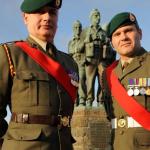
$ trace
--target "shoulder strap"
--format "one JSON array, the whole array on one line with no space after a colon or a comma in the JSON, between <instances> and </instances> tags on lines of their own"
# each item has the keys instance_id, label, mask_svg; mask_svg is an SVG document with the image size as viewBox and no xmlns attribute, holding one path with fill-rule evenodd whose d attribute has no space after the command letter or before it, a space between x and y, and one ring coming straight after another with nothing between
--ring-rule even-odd
<instances>
[{"instance_id":1,"label":"shoulder strap","mask_svg":"<svg viewBox=\"0 0 150 150\"><path fill-rule=\"evenodd\" d=\"M16 73L14 67L12 59L10 53L9 49L7 45L8 44L4 44L2 45L6 53L6 55L8 60L10 72L12 79L14 77Z\"/></svg>"}]
</instances>

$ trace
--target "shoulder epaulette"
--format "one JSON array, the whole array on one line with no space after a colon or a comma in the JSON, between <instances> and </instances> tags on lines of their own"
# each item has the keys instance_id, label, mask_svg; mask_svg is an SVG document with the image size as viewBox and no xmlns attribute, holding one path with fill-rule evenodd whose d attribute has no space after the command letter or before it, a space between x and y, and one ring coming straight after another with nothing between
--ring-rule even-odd
<instances>
[{"instance_id":1,"label":"shoulder epaulette","mask_svg":"<svg viewBox=\"0 0 150 150\"><path fill-rule=\"evenodd\" d=\"M12 79L14 77L16 73L14 67L12 59L10 53L9 47L6 45L9 43L5 44L7 43L3 44L2 45L6 53L7 58L8 60L10 72Z\"/></svg>"},{"instance_id":2,"label":"shoulder epaulette","mask_svg":"<svg viewBox=\"0 0 150 150\"><path fill-rule=\"evenodd\" d=\"M5 44L10 45L14 43L23 41L25 40L13 40L15 41L10 41L2 43L0 43L0 45L4 45Z\"/></svg>"}]
</instances>

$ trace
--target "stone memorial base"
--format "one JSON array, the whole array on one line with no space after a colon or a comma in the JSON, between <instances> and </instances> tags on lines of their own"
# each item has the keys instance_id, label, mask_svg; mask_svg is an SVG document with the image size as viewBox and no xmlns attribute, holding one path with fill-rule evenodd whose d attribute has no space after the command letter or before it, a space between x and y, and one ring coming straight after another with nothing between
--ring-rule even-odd
<instances>
[{"instance_id":1,"label":"stone memorial base","mask_svg":"<svg viewBox=\"0 0 150 150\"><path fill-rule=\"evenodd\" d=\"M75 107L73 116L71 124L72 126L72 132L74 139L75 137L76 142L74 145L74 150L107 150L108 148L108 142L110 139L110 126L108 121L107 121L105 112L103 107L90 107L92 108L84 107Z\"/></svg>"}]
</instances>

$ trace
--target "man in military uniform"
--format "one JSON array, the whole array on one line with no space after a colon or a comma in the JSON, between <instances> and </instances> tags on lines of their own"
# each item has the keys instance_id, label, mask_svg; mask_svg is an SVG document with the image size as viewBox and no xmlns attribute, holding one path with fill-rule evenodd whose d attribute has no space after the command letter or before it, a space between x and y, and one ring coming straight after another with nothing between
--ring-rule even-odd
<instances>
[{"instance_id":1,"label":"man in military uniform","mask_svg":"<svg viewBox=\"0 0 150 150\"><path fill-rule=\"evenodd\" d=\"M54 45L54 38L57 28L58 16L58 12L62 2L61 0L24 0L21 6L21 9L23 13L23 18L29 34L29 36L26 41L19 41L2 44L0 47L0 116L0 135L2 139L5 134L2 150L72 150L72 144L74 140L71 133L70 123L74 106L74 101L76 98L77 90L76 85L78 81L76 81L78 75L76 63L70 56L58 50ZM4 119L6 116L6 106L9 106L12 114L10 122L7 130L7 124Z\"/></svg>"},{"instance_id":2,"label":"man in military uniform","mask_svg":"<svg viewBox=\"0 0 150 150\"><path fill-rule=\"evenodd\" d=\"M84 39L85 45L86 63L86 76L87 82L86 80L87 86L87 98L86 100L87 106L92 106L92 103L94 99L94 95L95 93L94 91L95 79L98 74L98 65L99 65L101 60L102 60L104 55L103 50L104 45L106 45L106 40L107 40L105 31L103 30L99 24L100 22L100 12L97 10L99 9L93 9L90 14L90 18L91 24L86 30L85 41Z\"/></svg>"},{"instance_id":3,"label":"man in military uniform","mask_svg":"<svg viewBox=\"0 0 150 150\"><path fill-rule=\"evenodd\" d=\"M150 150L150 111L150 83L149 85L150 77L150 71L149 67L150 61L150 54L141 46L142 32L138 24L136 17L132 13L128 12L123 12L114 16L110 22L108 26L107 33L110 39L112 46L120 56L119 60L114 62L110 67L108 67L104 73L104 90L103 90L106 110L108 115L108 119L111 121L112 129L112 146L114 150ZM107 79L107 84L105 82Z\"/></svg>"},{"instance_id":4,"label":"man in military uniform","mask_svg":"<svg viewBox=\"0 0 150 150\"><path fill-rule=\"evenodd\" d=\"M69 41L68 46L68 52L73 58L77 63L78 64L79 72L79 81L78 94L78 98L77 107L78 105L83 106L85 105L86 95L86 85L85 68L85 52L83 39L81 38L82 26L81 22L78 20L76 20L73 24L73 36L72 40Z\"/></svg>"}]
</instances>

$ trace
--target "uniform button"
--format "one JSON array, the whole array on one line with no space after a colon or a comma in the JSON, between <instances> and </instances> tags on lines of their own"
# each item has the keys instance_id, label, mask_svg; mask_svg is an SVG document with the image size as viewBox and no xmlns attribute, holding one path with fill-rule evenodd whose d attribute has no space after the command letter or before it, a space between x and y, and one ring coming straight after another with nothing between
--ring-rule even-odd
<instances>
[{"instance_id":1,"label":"uniform button","mask_svg":"<svg viewBox=\"0 0 150 150\"><path fill-rule=\"evenodd\" d=\"M124 118L124 116L122 115L120 115L119 118L120 119Z\"/></svg>"},{"instance_id":2,"label":"uniform button","mask_svg":"<svg viewBox=\"0 0 150 150\"><path fill-rule=\"evenodd\" d=\"M122 135L124 134L124 131L120 131L119 134Z\"/></svg>"}]
</instances>

